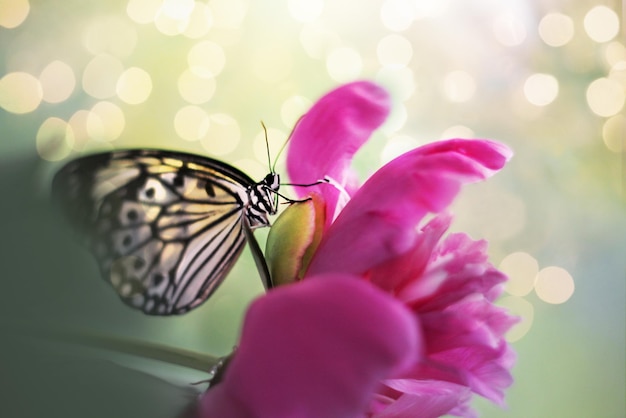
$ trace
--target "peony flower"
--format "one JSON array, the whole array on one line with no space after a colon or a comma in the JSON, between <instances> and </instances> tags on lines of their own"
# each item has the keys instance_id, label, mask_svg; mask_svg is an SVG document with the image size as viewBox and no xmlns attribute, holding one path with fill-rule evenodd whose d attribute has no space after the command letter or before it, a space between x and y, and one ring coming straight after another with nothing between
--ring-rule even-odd
<instances>
[{"instance_id":1,"label":"peony flower","mask_svg":"<svg viewBox=\"0 0 626 418\"><path fill-rule=\"evenodd\" d=\"M512 382L510 371L514 358L513 352L504 339L504 333L517 321L492 303L500 294L506 277L489 263L486 254L486 242L473 240L461 233L444 236L452 219L446 210L463 185L485 179L501 168L512 154L507 147L493 141L456 139L431 143L400 156L377 171L360 188L350 167L352 156L388 115L389 97L383 89L369 82L356 82L339 88L320 99L298 124L291 139L287 165L290 178L295 183L310 183L312 179L329 179L330 183L299 189L301 197L312 197L306 204L292 206L276 222L268 239L267 257L276 282L284 283L332 274L346 274L359 277L392 295L412 312L423 342L416 362L409 370L382 381L369 406L369 415L379 417L419 417L444 415L475 416L469 405L472 392L503 405L503 392Z\"/></svg>"},{"instance_id":2,"label":"peony flower","mask_svg":"<svg viewBox=\"0 0 626 418\"><path fill-rule=\"evenodd\" d=\"M361 187L350 168L351 158L385 119L391 105L386 91L367 81L344 85L321 98L301 120L292 135L287 164L293 183L309 183L322 178L327 182L299 190L300 196L310 200L290 206L274 223L268 238L266 254L274 282L280 285L255 301L247 312L239 345L220 382L206 392L200 403L200 417L269 417L273 418L312 417L435 417L444 415L475 416L469 405L473 392L501 404L504 390L513 382L510 373L514 355L502 336L516 320L492 303L500 293L506 277L487 262L485 241L473 241L463 233L445 235L452 217L445 211L464 184L479 181L499 170L510 156L508 148L495 142L483 140L451 140L432 143L402 155L375 172Z\"/></svg>"}]
</instances>

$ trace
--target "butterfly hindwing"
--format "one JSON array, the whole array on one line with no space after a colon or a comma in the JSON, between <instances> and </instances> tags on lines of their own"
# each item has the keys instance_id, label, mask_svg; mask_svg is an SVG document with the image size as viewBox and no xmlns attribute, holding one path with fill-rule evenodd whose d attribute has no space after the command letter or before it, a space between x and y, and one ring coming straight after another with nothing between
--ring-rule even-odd
<instances>
[{"instance_id":1,"label":"butterfly hindwing","mask_svg":"<svg viewBox=\"0 0 626 418\"><path fill-rule=\"evenodd\" d=\"M71 221L86 239L99 264L102 275L115 289L124 302L149 314L166 315L184 313L204 302L222 281L240 254L246 242L244 228L247 224L248 190L256 185L250 178L238 170L219 161L188 154L158 150L130 150L87 156L70 162L55 177L53 191Z\"/></svg>"}]
</instances>

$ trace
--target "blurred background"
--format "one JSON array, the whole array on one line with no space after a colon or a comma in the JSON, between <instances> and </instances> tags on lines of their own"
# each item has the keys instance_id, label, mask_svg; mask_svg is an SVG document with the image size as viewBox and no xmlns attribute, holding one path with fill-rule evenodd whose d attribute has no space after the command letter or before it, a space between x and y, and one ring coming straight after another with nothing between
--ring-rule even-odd
<instances>
[{"instance_id":1,"label":"blurred background","mask_svg":"<svg viewBox=\"0 0 626 418\"><path fill-rule=\"evenodd\" d=\"M146 416L170 416L194 394L180 387L207 376L181 369L40 338L39 329L59 329L146 341L217 356L227 354L235 344L247 303L263 291L250 254L246 252L219 291L200 308L182 317L152 318L126 308L100 276L92 258L73 238L49 203L51 175L68 159L88 152L133 147L178 149L219 158L260 179L268 169L261 119L268 127L271 152L275 155L296 121L320 95L342 83L358 79L373 79L388 89L395 101L391 117L357 156L356 165L363 179L391 158L424 143L451 137L480 137L500 140L515 149L515 158L492 180L465 188L453 207L456 230L489 240L492 262L512 277L500 302L523 319L508 335L519 356L505 410L478 399L474 404L485 417L625 417L626 287L625 145L626 51L621 1L561 0L533 1L459 0L266 0L117 0L108 2L0 0L0 262L2 266L0 380L2 416ZM285 172L282 159L276 169Z\"/></svg>"}]
</instances>

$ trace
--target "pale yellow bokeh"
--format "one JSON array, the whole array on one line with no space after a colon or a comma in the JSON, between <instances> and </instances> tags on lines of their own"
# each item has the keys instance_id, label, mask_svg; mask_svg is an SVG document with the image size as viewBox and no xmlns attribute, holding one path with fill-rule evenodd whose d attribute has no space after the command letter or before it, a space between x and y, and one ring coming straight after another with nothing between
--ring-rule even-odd
<instances>
[{"instance_id":1,"label":"pale yellow bokeh","mask_svg":"<svg viewBox=\"0 0 626 418\"><path fill-rule=\"evenodd\" d=\"M241 139L241 130L237 121L233 116L225 113L216 113L209 116L210 122L206 133L201 140L201 144L210 154L217 155L226 155L235 150Z\"/></svg>"},{"instance_id":2,"label":"pale yellow bokeh","mask_svg":"<svg viewBox=\"0 0 626 418\"><path fill-rule=\"evenodd\" d=\"M106 101L101 101L94 105L88 115L86 123L86 128L89 138L93 140L104 141L110 142L119 138L123 131L126 125L125 117L123 112L120 107L113 103Z\"/></svg>"},{"instance_id":3,"label":"pale yellow bokeh","mask_svg":"<svg viewBox=\"0 0 626 418\"><path fill-rule=\"evenodd\" d=\"M165 1L157 13L154 20L154 24L158 31L165 35L174 36L181 34L187 29L192 8L187 8L189 3L185 1L178 6L174 0L169 1Z\"/></svg>"},{"instance_id":4,"label":"pale yellow bokeh","mask_svg":"<svg viewBox=\"0 0 626 418\"><path fill-rule=\"evenodd\" d=\"M90 111L82 109L77 111L69 118L68 122L69 128L72 132L75 140L70 144L73 151L81 152L85 150L90 139L87 127Z\"/></svg>"},{"instance_id":5,"label":"pale yellow bokeh","mask_svg":"<svg viewBox=\"0 0 626 418\"><path fill-rule=\"evenodd\" d=\"M615 41L608 44L605 49L605 59L609 66L613 67L621 64L626 62L626 47L621 42Z\"/></svg>"},{"instance_id":6,"label":"pale yellow bokeh","mask_svg":"<svg viewBox=\"0 0 626 418\"><path fill-rule=\"evenodd\" d=\"M0 26L9 29L15 28L22 24L26 19L30 11L30 5L28 0L0 0Z\"/></svg>"},{"instance_id":7,"label":"pale yellow bokeh","mask_svg":"<svg viewBox=\"0 0 626 418\"><path fill-rule=\"evenodd\" d=\"M203 77L196 74L189 70L185 70L178 79L178 90L182 98L186 101L192 104L200 104L208 102L214 95L216 88L216 80L212 77Z\"/></svg>"},{"instance_id":8,"label":"pale yellow bokeh","mask_svg":"<svg viewBox=\"0 0 626 418\"><path fill-rule=\"evenodd\" d=\"M225 53L223 49L220 45L210 41L202 41L197 43L192 47L187 55L187 61L191 71L201 77L214 77L220 74L225 66L226 60Z\"/></svg>"},{"instance_id":9,"label":"pale yellow bokeh","mask_svg":"<svg viewBox=\"0 0 626 418\"><path fill-rule=\"evenodd\" d=\"M609 117L614 115L621 111L624 105L626 99L626 95L624 91L624 87L617 81L605 77L594 80L588 87L586 93L586 97L588 105L593 112L598 115L604 117Z\"/></svg>"},{"instance_id":10,"label":"pale yellow bokeh","mask_svg":"<svg viewBox=\"0 0 626 418\"><path fill-rule=\"evenodd\" d=\"M602 137L606 147L612 152L620 154L619 153L626 151L626 115L618 114L607 119L603 126L602 133Z\"/></svg>"},{"instance_id":11,"label":"pale yellow bokeh","mask_svg":"<svg viewBox=\"0 0 626 418\"><path fill-rule=\"evenodd\" d=\"M505 288L506 292L515 296L525 296L533 290L536 276L539 270L539 265L536 259L531 255L525 252L515 252L506 256L499 264L499 268L503 273L507 275L509 279L506 283Z\"/></svg>"},{"instance_id":12,"label":"pale yellow bokeh","mask_svg":"<svg viewBox=\"0 0 626 418\"><path fill-rule=\"evenodd\" d=\"M538 31L541 38L547 45L554 47L559 47L565 45L571 41L574 35L574 21L568 16L561 13L549 13L542 18L538 27Z\"/></svg>"},{"instance_id":13,"label":"pale yellow bokeh","mask_svg":"<svg viewBox=\"0 0 626 418\"><path fill-rule=\"evenodd\" d=\"M37 78L30 74L25 72L11 72L0 78L0 107L10 113L21 114L32 112L38 108L43 98L43 90L40 82Z\"/></svg>"},{"instance_id":14,"label":"pale yellow bokeh","mask_svg":"<svg viewBox=\"0 0 626 418\"><path fill-rule=\"evenodd\" d=\"M618 34L620 25L619 18L616 12L605 6L595 6L584 16L584 27L587 34L591 39L597 42L606 42L611 40Z\"/></svg>"},{"instance_id":15,"label":"pale yellow bokeh","mask_svg":"<svg viewBox=\"0 0 626 418\"><path fill-rule=\"evenodd\" d=\"M535 291L538 297L545 302L552 304L561 304L570 299L574 292L575 288L574 280L567 270L560 267L552 266L543 269L537 274L535 284Z\"/></svg>"},{"instance_id":16,"label":"pale yellow bokeh","mask_svg":"<svg viewBox=\"0 0 626 418\"><path fill-rule=\"evenodd\" d=\"M549 74L536 73L527 78L524 84L524 93L527 100L532 104L536 106L545 106L553 102L559 94L559 84L557 79L553 76Z\"/></svg>"},{"instance_id":17,"label":"pale yellow bokeh","mask_svg":"<svg viewBox=\"0 0 626 418\"><path fill-rule=\"evenodd\" d=\"M116 84L116 92L119 98L126 103L135 105L140 104L146 101L150 95L152 90L152 80L149 73L142 69L137 67L132 67L125 70L121 75Z\"/></svg>"},{"instance_id":18,"label":"pale yellow bokeh","mask_svg":"<svg viewBox=\"0 0 626 418\"><path fill-rule=\"evenodd\" d=\"M206 111L199 107L190 105L179 109L174 118L174 127L177 134L183 139L190 141L196 141L206 136L209 129L210 123L209 116Z\"/></svg>"},{"instance_id":19,"label":"pale yellow bokeh","mask_svg":"<svg viewBox=\"0 0 626 418\"><path fill-rule=\"evenodd\" d=\"M106 99L115 95L117 83L124 69L120 60L109 54L103 53L94 57L86 66L83 72L82 81L82 86L85 92L91 96L98 99Z\"/></svg>"},{"instance_id":20,"label":"pale yellow bokeh","mask_svg":"<svg viewBox=\"0 0 626 418\"><path fill-rule=\"evenodd\" d=\"M213 25L213 20L214 20L212 12L208 5L198 1L196 1L193 9L189 17L187 26L183 33L187 37L193 39L197 39L207 35Z\"/></svg>"},{"instance_id":21,"label":"pale yellow bokeh","mask_svg":"<svg viewBox=\"0 0 626 418\"><path fill-rule=\"evenodd\" d=\"M72 150L72 146L74 141L74 135L70 126L62 119L55 117L48 117L41 125L38 130L36 137L36 147L39 156L48 161L58 161L62 160L68 156Z\"/></svg>"},{"instance_id":22,"label":"pale yellow bokeh","mask_svg":"<svg viewBox=\"0 0 626 418\"><path fill-rule=\"evenodd\" d=\"M142 24L153 23L162 4L162 0L129 0L126 9L128 16L137 23Z\"/></svg>"},{"instance_id":23,"label":"pale yellow bokeh","mask_svg":"<svg viewBox=\"0 0 626 418\"><path fill-rule=\"evenodd\" d=\"M76 79L73 69L66 63L62 61L56 60L48 64L41 72L39 78L43 91L43 95L42 99L46 102L51 103L59 103L68 99L73 92L76 86Z\"/></svg>"}]
</instances>

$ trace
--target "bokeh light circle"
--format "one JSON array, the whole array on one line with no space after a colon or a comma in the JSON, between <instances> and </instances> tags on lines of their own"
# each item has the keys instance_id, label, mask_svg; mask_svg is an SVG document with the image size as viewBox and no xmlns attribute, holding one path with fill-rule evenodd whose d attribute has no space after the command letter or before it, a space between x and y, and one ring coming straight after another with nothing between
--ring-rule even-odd
<instances>
[{"instance_id":1,"label":"bokeh light circle","mask_svg":"<svg viewBox=\"0 0 626 418\"><path fill-rule=\"evenodd\" d=\"M206 111L199 107L190 105L182 108L177 112L174 118L174 127L177 134L183 139L190 141L196 141L206 136L209 130L210 122L209 116Z\"/></svg>"},{"instance_id":2,"label":"bokeh light circle","mask_svg":"<svg viewBox=\"0 0 626 418\"><path fill-rule=\"evenodd\" d=\"M0 78L0 107L8 112L18 114L22 114L31 112L38 108L43 98L43 90L40 82L37 78L30 74L25 72L11 72Z\"/></svg>"},{"instance_id":3,"label":"bokeh light circle","mask_svg":"<svg viewBox=\"0 0 626 418\"><path fill-rule=\"evenodd\" d=\"M584 27L587 34L592 40L600 43L609 41L615 37L618 33L620 24L618 15L611 9L605 6L595 6L584 16Z\"/></svg>"},{"instance_id":4,"label":"bokeh light circle","mask_svg":"<svg viewBox=\"0 0 626 418\"><path fill-rule=\"evenodd\" d=\"M8 29L12 29L18 27L25 21L29 14L30 10L30 5L28 0L0 0L0 26Z\"/></svg>"},{"instance_id":5,"label":"bokeh light circle","mask_svg":"<svg viewBox=\"0 0 626 418\"><path fill-rule=\"evenodd\" d=\"M118 139L124 130L126 123L124 114L120 107L111 102L106 101L102 101L95 104L92 108L87 117L86 126L87 133L90 139L92 139L109 142Z\"/></svg>"},{"instance_id":6,"label":"bokeh light circle","mask_svg":"<svg viewBox=\"0 0 626 418\"><path fill-rule=\"evenodd\" d=\"M536 277L539 271L539 265L536 259L528 253L522 252L515 252L506 256L499 264L499 269L509 277L504 289L510 294L516 296L525 296L533 290Z\"/></svg>"},{"instance_id":7,"label":"bokeh light circle","mask_svg":"<svg viewBox=\"0 0 626 418\"><path fill-rule=\"evenodd\" d=\"M153 23L162 4L162 0L129 0L126 9L127 14L134 22L141 24Z\"/></svg>"},{"instance_id":8,"label":"bokeh light circle","mask_svg":"<svg viewBox=\"0 0 626 418\"><path fill-rule=\"evenodd\" d=\"M560 267L552 266L541 269L536 277L535 286L535 291L538 297L545 302L552 304L561 304L570 299L574 292L575 288L574 280L567 270Z\"/></svg>"},{"instance_id":9,"label":"bokeh light circle","mask_svg":"<svg viewBox=\"0 0 626 418\"><path fill-rule=\"evenodd\" d=\"M626 100L626 95L624 91L624 87L617 81L602 77L591 82L586 91L586 96L587 102L591 110L596 114L603 117L607 117L612 116L620 112L623 107Z\"/></svg>"},{"instance_id":10,"label":"bokeh light circle","mask_svg":"<svg viewBox=\"0 0 626 418\"><path fill-rule=\"evenodd\" d=\"M554 47L559 47L565 45L571 41L574 35L574 22L569 16L559 13L549 13L542 18L538 27L538 31L541 38L547 45Z\"/></svg>"},{"instance_id":11,"label":"bokeh light circle","mask_svg":"<svg viewBox=\"0 0 626 418\"><path fill-rule=\"evenodd\" d=\"M241 139L241 130L237 121L234 117L229 114L223 113L210 114L208 129L206 133L201 140L201 144L210 154L223 156L228 154L235 150Z\"/></svg>"},{"instance_id":12,"label":"bokeh light circle","mask_svg":"<svg viewBox=\"0 0 626 418\"><path fill-rule=\"evenodd\" d=\"M225 65L226 59L224 51L220 45L210 41L202 41L195 44L190 50L187 56L187 61L191 71L201 77L214 77L221 73Z\"/></svg>"},{"instance_id":13,"label":"bokeh light circle","mask_svg":"<svg viewBox=\"0 0 626 418\"><path fill-rule=\"evenodd\" d=\"M55 60L50 63L44 68L40 74L39 79L42 87L43 93L42 99L46 102L51 103L59 103L68 99L74 90L76 85L76 79L73 69L63 61Z\"/></svg>"},{"instance_id":14,"label":"bokeh light circle","mask_svg":"<svg viewBox=\"0 0 626 418\"><path fill-rule=\"evenodd\" d=\"M558 80L553 76L549 74L536 73L527 78L524 84L524 93L527 100L532 104L536 106L545 106L553 102L559 94L559 87Z\"/></svg>"},{"instance_id":15,"label":"bokeh light circle","mask_svg":"<svg viewBox=\"0 0 626 418\"><path fill-rule=\"evenodd\" d=\"M611 117L606 120L603 126L602 135L605 145L610 151L618 154L626 151L626 115L618 114Z\"/></svg>"},{"instance_id":16,"label":"bokeh light circle","mask_svg":"<svg viewBox=\"0 0 626 418\"><path fill-rule=\"evenodd\" d=\"M82 85L85 92L91 96L98 99L106 99L116 95L117 82L124 70L123 66L120 60L109 54L102 53L94 57L86 66L83 72L82 81Z\"/></svg>"},{"instance_id":17,"label":"bokeh light circle","mask_svg":"<svg viewBox=\"0 0 626 418\"><path fill-rule=\"evenodd\" d=\"M182 98L188 102L194 104L200 104L208 102L214 95L216 88L216 80L212 77L203 77L186 69L181 75L178 80L178 90Z\"/></svg>"},{"instance_id":18,"label":"bokeh light circle","mask_svg":"<svg viewBox=\"0 0 626 418\"><path fill-rule=\"evenodd\" d=\"M116 87L116 92L119 98L126 103L135 105L145 102L150 95L152 90L152 80L148 72L138 67L131 67L124 71L118 80Z\"/></svg>"},{"instance_id":19,"label":"bokeh light circle","mask_svg":"<svg viewBox=\"0 0 626 418\"><path fill-rule=\"evenodd\" d=\"M67 123L62 119L55 117L49 117L40 126L36 135L36 147L39 156L48 161L59 161L64 159L70 154L74 140L73 132Z\"/></svg>"}]
</instances>

